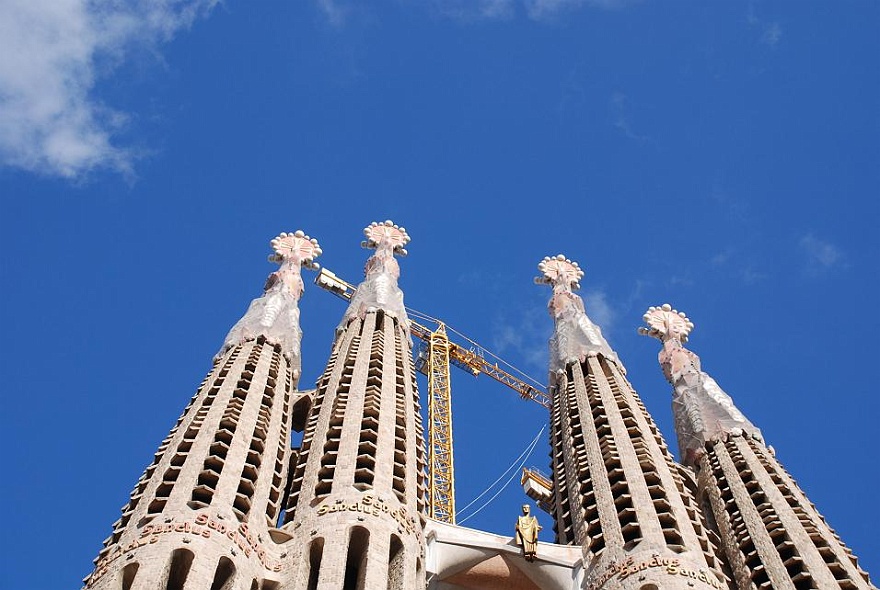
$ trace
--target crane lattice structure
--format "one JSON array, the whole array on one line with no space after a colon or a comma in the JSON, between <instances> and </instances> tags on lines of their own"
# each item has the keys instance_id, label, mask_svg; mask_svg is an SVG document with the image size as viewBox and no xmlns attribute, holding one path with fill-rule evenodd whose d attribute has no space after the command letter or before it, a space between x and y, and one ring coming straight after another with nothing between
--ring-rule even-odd
<instances>
[{"instance_id":1,"label":"crane lattice structure","mask_svg":"<svg viewBox=\"0 0 880 590\"><path fill-rule=\"evenodd\" d=\"M453 445L450 378L449 367L455 365L475 376L485 374L517 392L522 399L534 401L549 410L550 399L546 391L521 379L498 364L505 362L490 353L496 362L486 359L486 351L467 337L457 333L474 346L469 349L449 340L445 323L407 307L407 311L423 320L437 324L437 328L433 330L413 320L409 320L411 334L427 345L427 354L422 351L416 361L416 368L428 377L429 470L430 480L429 503L429 516L435 520L455 524ZM314 281L317 285L345 300L350 300L357 288L324 267Z\"/></svg>"}]
</instances>

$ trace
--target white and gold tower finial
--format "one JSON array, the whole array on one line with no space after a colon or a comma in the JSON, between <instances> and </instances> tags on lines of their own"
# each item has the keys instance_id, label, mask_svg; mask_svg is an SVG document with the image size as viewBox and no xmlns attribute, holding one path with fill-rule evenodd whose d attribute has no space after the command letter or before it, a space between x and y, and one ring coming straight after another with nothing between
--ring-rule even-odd
<instances>
[{"instance_id":1,"label":"white and gold tower finial","mask_svg":"<svg viewBox=\"0 0 880 590\"><path fill-rule=\"evenodd\" d=\"M587 357L599 354L618 364L618 358L601 333L601 329L590 320L585 311L582 299L572 292L580 288L580 281L585 273L578 264L562 254L550 257L546 257L537 265L541 275L534 280L538 284L546 284L552 286L553 294L548 305L549 311L555 322L555 332L550 341L550 361L552 370L562 370L569 362L582 361Z\"/></svg>"},{"instance_id":2,"label":"white and gold tower finial","mask_svg":"<svg viewBox=\"0 0 880 590\"><path fill-rule=\"evenodd\" d=\"M279 264L290 261L311 269L317 269L318 265L313 260L323 253L317 240L308 236L301 229L291 233L282 232L276 237L271 240L270 244L274 251L274 255L270 255L270 260Z\"/></svg>"},{"instance_id":3,"label":"white and gold tower finial","mask_svg":"<svg viewBox=\"0 0 880 590\"><path fill-rule=\"evenodd\" d=\"M392 252L401 256L405 256L409 253L403 248L411 239L405 228L397 225L390 220L382 222L373 222L363 230L367 239L362 244L363 247L378 250L384 247L390 248Z\"/></svg>"},{"instance_id":4,"label":"white and gold tower finial","mask_svg":"<svg viewBox=\"0 0 880 590\"><path fill-rule=\"evenodd\" d=\"M299 230L292 233L283 232L269 242L274 252L269 257L269 261L280 265L279 269L271 274L267 279L262 296L252 301L246 313L233 327L228 334L221 349L216 358L220 358L230 348L261 335L271 342L279 344L294 368L295 375L299 376L301 334L298 303L304 291L304 285L301 275L301 267L317 270L319 266L314 260L323 253L317 241Z\"/></svg>"},{"instance_id":5,"label":"white and gold tower finial","mask_svg":"<svg viewBox=\"0 0 880 590\"><path fill-rule=\"evenodd\" d=\"M403 294L397 283L401 271L394 255L405 256L409 253L404 247L411 240L405 228L397 225L391 219L383 222L373 222L364 229L365 240L361 243L362 247L375 250L366 262L365 269L365 279L358 287L338 329L343 329L353 316L364 317L365 313L381 309L386 313L398 318L408 332L408 322L403 300Z\"/></svg>"},{"instance_id":6,"label":"white and gold tower finial","mask_svg":"<svg viewBox=\"0 0 880 590\"><path fill-rule=\"evenodd\" d=\"M690 333L693 329L694 325L684 312L673 309L671 305L667 303L660 306L651 306L643 317L648 327L640 327L638 333L656 338L662 342L673 339L683 343L687 342Z\"/></svg>"},{"instance_id":7,"label":"white and gold tower finial","mask_svg":"<svg viewBox=\"0 0 880 590\"><path fill-rule=\"evenodd\" d=\"M732 433L741 434L745 432L760 440L760 431L737 409L729 395L722 390L712 377L702 371L699 357L683 346L695 326L685 313L674 309L669 303L649 308L643 317L646 326L639 328L639 333L658 339L664 344L658 358L665 377L674 386L673 403L673 415L683 462L690 466L695 465L707 444Z\"/></svg>"},{"instance_id":8,"label":"white and gold tower finial","mask_svg":"<svg viewBox=\"0 0 880 590\"><path fill-rule=\"evenodd\" d=\"M547 284L552 285L554 289L559 288L565 289L571 291L579 289L580 285L579 281L583 278L584 272L577 263L567 258L562 253L552 257L546 257L538 264L538 268L542 275L534 279L537 284Z\"/></svg>"}]
</instances>

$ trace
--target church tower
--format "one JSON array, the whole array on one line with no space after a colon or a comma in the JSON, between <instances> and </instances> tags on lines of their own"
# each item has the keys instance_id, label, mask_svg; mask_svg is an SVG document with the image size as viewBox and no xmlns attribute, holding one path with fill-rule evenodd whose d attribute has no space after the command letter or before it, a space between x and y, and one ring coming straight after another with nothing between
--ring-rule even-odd
<instances>
[{"instance_id":1,"label":"church tower","mask_svg":"<svg viewBox=\"0 0 880 590\"><path fill-rule=\"evenodd\" d=\"M214 366L136 484L129 501L98 556L93 573L84 580L88 590L229 590L243 588L267 590L278 587L282 553L274 542L288 468L290 448L291 410L300 373L300 332L298 301L304 289L299 267L314 267L313 260L322 252L316 241L300 232L280 235L271 242L275 254L269 258L281 267L269 277L262 296L254 300L241 320L232 328L214 362Z\"/></svg>"},{"instance_id":2,"label":"church tower","mask_svg":"<svg viewBox=\"0 0 880 590\"><path fill-rule=\"evenodd\" d=\"M782 590L833 589L856 590L874 588L850 551L828 525L793 479L782 467L771 448L766 446L761 432L735 407L732 400L701 367L699 356L683 347L693 326L684 313L676 311L669 304L650 308L643 318L647 325L639 332L659 339L664 345L658 357L664 374L673 387L673 415L683 463L696 472L700 499L715 520L725 555L739 590L766 589Z\"/></svg>"},{"instance_id":3,"label":"church tower","mask_svg":"<svg viewBox=\"0 0 880 590\"><path fill-rule=\"evenodd\" d=\"M560 255L544 259L538 266L542 274L536 282L550 285L554 291L548 307L556 328L550 342L551 444L557 543L582 545L585 590L654 590L728 588L688 482L635 391L625 377L625 369L598 329L586 315L582 299L573 293L584 273L577 264Z\"/></svg>"},{"instance_id":4,"label":"church tower","mask_svg":"<svg viewBox=\"0 0 880 590\"><path fill-rule=\"evenodd\" d=\"M340 324L325 371L319 379L292 479L284 529L292 538L287 590L408 590L425 587L423 527L425 523L425 463L423 434L407 316L398 283L399 267L394 254L406 255L407 231L388 221L367 226L364 246L376 250L366 263L365 280L359 285Z\"/></svg>"}]
</instances>

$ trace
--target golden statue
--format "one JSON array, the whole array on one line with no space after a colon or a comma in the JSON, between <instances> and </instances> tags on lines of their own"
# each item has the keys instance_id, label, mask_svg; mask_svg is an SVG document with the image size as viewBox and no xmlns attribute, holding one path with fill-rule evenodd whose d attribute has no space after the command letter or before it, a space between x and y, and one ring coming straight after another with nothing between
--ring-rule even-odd
<instances>
[{"instance_id":1,"label":"golden statue","mask_svg":"<svg viewBox=\"0 0 880 590\"><path fill-rule=\"evenodd\" d=\"M536 517L530 515L530 506L527 504L522 506L523 515L518 517L515 529L516 533L515 537L518 544L521 546L524 558L528 561L534 561L536 557L537 544L538 540L538 533L542 528L538 523Z\"/></svg>"}]
</instances>

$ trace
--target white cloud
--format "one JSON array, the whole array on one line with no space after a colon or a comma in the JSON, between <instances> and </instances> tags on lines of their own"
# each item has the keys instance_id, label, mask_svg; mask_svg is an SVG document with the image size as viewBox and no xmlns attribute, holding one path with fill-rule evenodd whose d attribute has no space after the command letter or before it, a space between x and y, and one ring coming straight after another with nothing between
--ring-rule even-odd
<instances>
[{"instance_id":1,"label":"white cloud","mask_svg":"<svg viewBox=\"0 0 880 590\"><path fill-rule=\"evenodd\" d=\"M540 296L536 296L529 305L519 305L501 310L494 323L492 331L491 351L534 377L544 375L548 369L549 357L549 341L553 333L553 319L548 315L546 304L550 292L542 291ZM618 314L609 302L608 294L600 290L592 290L578 293L584 301L584 307L587 315L593 323L600 327L606 340L614 329ZM638 280L632 295L636 295L642 290L643 282Z\"/></svg>"},{"instance_id":2,"label":"white cloud","mask_svg":"<svg viewBox=\"0 0 880 590\"><path fill-rule=\"evenodd\" d=\"M479 19L509 18L514 12L515 0L430 0L429 4L442 15L465 21Z\"/></svg>"},{"instance_id":3,"label":"white cloud","mask_svg":"<svg viewBox=\"0 0 880 590\"><path fill-rule=\"evenodd\" d=\"M599 326L603 330L603 334L607 337L615 322L616 314L608 302L606 293L600 291L588 291L582 296L586 313L593 323Z\"/></svg>"},{"instance_id":4,"label":"white cloud","mask_svg":"<svg viewBox=\"0 0 880 590\"><path fill-rule=\"evenodd\" d=\"M747 22L751 28L757 30L760 34L759 43L770 46L775 47L781 39L783 32L781 26L776 22L770 22L760 19L755 12L754 5L750 4L747 15Z\"/></svg>"},{"instance_id":5,"label":"white cloud","mask_svg":"<svg viewBox=\"0 0 880 590\"><path fill-rule=\"evenodd\" d=\"M836 246L829 242L817 238L811 234L807 234L800 239L799 243L801 247L807 255L808 271L812 273L819 273L840 265L844 262L843 252Z\"/></svg>"},{"instance_id":6,"label":"white cloud","mask_svg":"<svg viewBox=\"0 0 880 590\"><path fill-rule=\"evenodd\" d=\"M351 6L347 4L343 4L335 0L317 0L318 7L332 26L340 26L344 25L351 10Z\"/></svg>"},{"instance_id":7,"label":"white cloud","mask_svg":"<svg viewBox=\"0 0 880 590\"><path fill-rule=\"evenodd\" d=\"M534 307L526 309L520 309L515 312L508 310L515 317L508 317L497 319L493 328L492 346L493 352L509 360L513 360L511 352L524 363L524 369L540 376L547 370L548 354L548 339L552 330L552 322L543 307Z\"/></svg>"},{"instance_id":8,"label":"white cloud","mask_svg":"<svg viewBox=\"0 0 880 590\"><path fill-rule=\"evenodd\" d=\"M765 279L767 276L766 274L757 270L750 266L747 266L741 270L739 274L741 278L745 284L750 285L755 284Z\"/></svg>"},{"instance_id":9,"label":"white cloud","mask_svg":"<svg viewBox=\"0 0 880 590\"><path fill-rule=\"evenodd\" d=\"M614 92L611 97L610 101L614 122L614 126L624 134L627 138L632 139L640 143L645 143L649 138L648 136L639 134L635 132L631 123L629 113L629 99L623 92Z\"/></svg>"},{"instance_id":10,"label":"white cloud","mask_svg":"<svg viewBox=\"0 0 880 590\"><path fill-rule=\"evenodd\" d=\"M537 20L550 19L563 12L587 6L603 9L617 9L639 0L407 0L410 4L424 6L442 16L465 22L486 19L504 19L513 17L519 8L523 8L530 18ZM315 0L318 7L331 25L338 26L344 25L353 6L352 2L345 0Z\"/></svg>"},{"instance_id":11,"label":"white cloud","mask_svg":"<svg viewBox=\"0 0 880 590\"><path fill-rule=\"evenodd\" d=\"M0 5L0 163L34 172L76 178L95 168L106 167L128 174L136 155L131 149L116 144L114 137L126 123L128 116L103 104L94 94L96 79L112 71L133 47L149 47L170 40L178 30L189 27L197 17L210 11L220 0L4 0Z\"/></svg>"},{"instance_id":12,"label":"white cloud","mask_svg":"<svg viewBox=\"0 0 880 590\"><path fill-rule=\"evenodd\" d=\"M779 24L774 22L775 23L770 23L764 26L763 32L761 36L761 42L772 47L778 43L782 36L782 30Z\"/></svg>"},{"instance_id":13,"label":"white cloud","mask_svg":"<svg viewBox=\"0 0 880 590\"><path fill-rule=\"evenodd\" d=\"M632 0L524 0L524 4L528 13L531 18L539 20L545 18L552 17L562 12L579 8L583 6L589 6L606 9L615 9L620 8L632 3Z\"/></svg>"}]
</instances>

